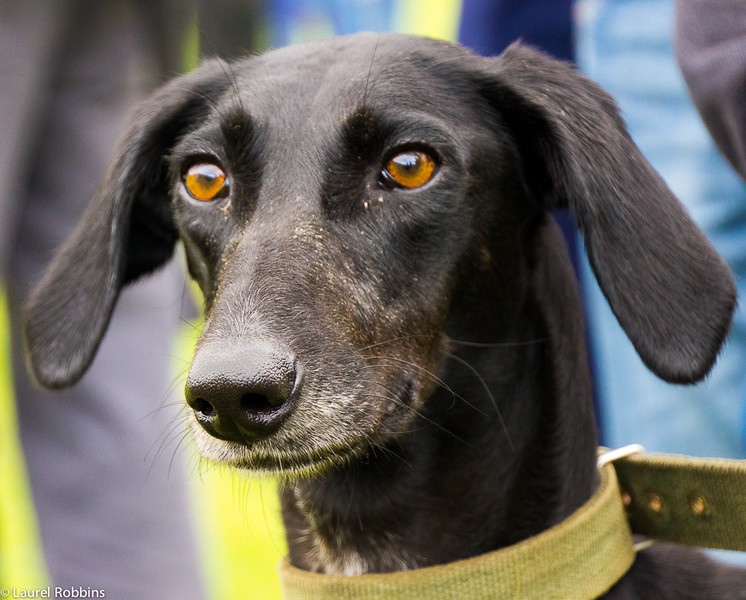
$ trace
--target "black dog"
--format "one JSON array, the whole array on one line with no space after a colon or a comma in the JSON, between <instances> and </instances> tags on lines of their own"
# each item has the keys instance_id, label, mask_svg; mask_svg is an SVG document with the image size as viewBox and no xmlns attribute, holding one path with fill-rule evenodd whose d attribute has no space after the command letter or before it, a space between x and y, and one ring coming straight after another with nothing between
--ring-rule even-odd
<instances>
[{"instance_id":1,"label":"black dog","mask_svg":"<svg viewBox=\"0 0 746 600\"><path fill-rule=\"evenodd\" d=\"M691 383L708 373L729 326L735 295L730 272L628 136L610 96L568 67L528 48L513 46L498 58L482 59L455 45L407 36L365 34L279 50L230 65L214 61L162 88L140 109L96 198L30 301L26 331L31 368L43 386L60 387L75 383L92 361L122 286L160 267L182 240L191 273L205 294L206 322L185 389L197 445L205 457L239 467L286 476L282 495L292 563L312 571L348 574L402 570L454 561L511 544L555 525L585 502L596 488L596 441L580 304L566 250L548 210L569 206L582 231L594 271L619 321L649 368L668 382ZM644 551L608 598L744 598L746 576L691 553L663 547Z\"/></svg>"}]
</instances>

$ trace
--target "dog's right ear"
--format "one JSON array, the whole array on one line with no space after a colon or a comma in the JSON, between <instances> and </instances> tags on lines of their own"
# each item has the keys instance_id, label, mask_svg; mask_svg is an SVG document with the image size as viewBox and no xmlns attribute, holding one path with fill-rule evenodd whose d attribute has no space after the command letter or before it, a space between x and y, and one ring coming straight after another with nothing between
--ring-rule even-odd
<instances>
[{"instance_id":1,"label":"dog's right ear","mask_svg":"<svg viewBox=\"0 0 746 600\"><path fill-rule=\"evenodd\" d=\"M27 305L23 330L30 370L40 384L50 388L62 388L76 383L90 365L107 327L121 288L128 283L158 268L172 256L177 234L171 220L166 157L181 135L203 117L229 84L224 65L212 60L191 73L175 79L158 90L136 112L99 189L71 237L56 254L44 277L34 290Z\"/></svg>"},{"instance_id":2,"label":"dog's right ear","mask_svg":"<svg viewBox=\"0 0 746 600\"><path fill-rule=\"evenodd\" d=\"M478 59L476 82L481 92L500 115L518 150L526 187L539 210L569 208L583 234L587 254L597 280L619 322L645 364L660 377L669 382L692 383L704 377L711 368L729 328L737 293L728 267L631 139L611 97L569 66L532 49L514 44L496 59Z\"/></svg>"}]
</instances>

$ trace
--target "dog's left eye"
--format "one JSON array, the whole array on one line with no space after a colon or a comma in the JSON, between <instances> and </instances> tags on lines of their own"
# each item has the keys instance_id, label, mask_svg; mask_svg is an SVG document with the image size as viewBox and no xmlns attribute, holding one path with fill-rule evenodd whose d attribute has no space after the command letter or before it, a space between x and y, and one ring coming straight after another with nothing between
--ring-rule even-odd
<instances>
[{"instance_id":1,"label":"dog's left eye","mask_svg":"<svg viewBox=\"0 0 746 600\"><path fill-rule=\"evenodd\" d=\"M186 189L192 198L201 201L209 201L226 196L228 192L227 177L224 171L218 166L212 163L203 162L194 164L184 173L183 182Z\"/></svg>"},{"instance_id":2,"label":"dog's left eye","mask_svg":"<svg viewBox=\"0 0 746 600\"><path fill-rule=\"evenodd\" d=\"M437 168L436 160L427 153L421 150L408 150L397 154L388 160L380 174L380 183L386 187L393 188L397 187L401 188L412 189L420 187L432 179Z\"/></svg>"}]
</instances>

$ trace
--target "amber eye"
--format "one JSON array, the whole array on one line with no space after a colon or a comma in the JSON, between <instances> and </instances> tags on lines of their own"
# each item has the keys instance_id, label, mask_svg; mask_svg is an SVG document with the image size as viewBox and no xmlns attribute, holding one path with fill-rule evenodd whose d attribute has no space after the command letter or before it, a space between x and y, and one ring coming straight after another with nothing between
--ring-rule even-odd
<instances>
[{"instance_id":1,"label":"amber eye","mask_svg":"<svg viewBox=\"0 0 746 600\"><path fill-rule=\"evenodd\" d=\"M204 201L208 201L226 196L228 190L226 174L221 168L214 164L210 163L196 163L189 168L184 175L183 180L185 186L189 194L197 200Z\"/></svg>"},{"instance_id":2,"label":"amber eye","mask_svg":"<svg viewBox=\"0 0 746 600\"><path fill-rule=\"evenodd\" d=\"M388 187L401 187L411 189L419 187L428 182L433 176L437 167L435 160L425 152L420 150L410 150L397 154L388 161L381 173L381 182Z\"/></svg>"}]
</instances>

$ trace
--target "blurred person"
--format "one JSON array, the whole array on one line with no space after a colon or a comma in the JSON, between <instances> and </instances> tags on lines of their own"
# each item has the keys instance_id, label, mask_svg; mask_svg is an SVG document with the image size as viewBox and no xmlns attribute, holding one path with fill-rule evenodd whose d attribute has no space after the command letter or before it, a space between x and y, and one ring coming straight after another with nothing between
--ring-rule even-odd
<instances>
[{"instance_id":1,"label":"blurred person","mask_svg":"<svg viewBox=\"0 0 746 600\"><path fill-rule=\"evenodd\" d=\"M572 61L574 57L573 34L572 0L462 0L458 41L482 56L494 56L499 54L512 43L518 41L538 48L561 60ZM573 219L564 211L556 211L555 217L565 236L573 265L578 266L578 231Z\"/></svg>"},{"instance_id":2,"label":"blurred person","mask_svg":"<svg viewBox=\"0 0 746 600\"><path fill-rule=\"evenodd\" d=\"M165 76L178 73L185 29L195 10L187 0L29 0L17 1L0 2L0 213L0 274L7 288L12 332L13 365L20 433L48 571L53 586L100 589L110 598L165 598L198 599L203 597L196 547L190 524L184 453L173 455L173 445L158 459L159 444L179 426L176 406L168 406L172 378L170 342L178 327L183 281L180 266L176 262L148 281L132 286L121 297L99 355L87 376L72 389L50 394L31 384L24 368L19 330L21 305L58 244L66 238L93 194L112 155L132 107Z\"/></svg>"},{"instance_id":3,"label":"blurred person","mask_svg":"<svg viewBox=\"0 0 746 600\"><path fill-rule=\"evenodd\" d=\"M693 99L709 131L720 150L742 177L746 181L746 4L741 0L678 0L676 6L676 52L680 67ZM746 445L746 407L741 414L741 441ZM746 243L746 231L740 237L734 237L734 242L739 240ZM746 397L742 391L742 406L746 406ZM743 271L745 267L741 264L734 267Z\"/></svg>"},{"instance_id":4,"label":"blurred person","mask_svg":"<svg viewBox=\"0 0 746 600\"><path fill-rule=\"evenodd\" d=\"M513 42L517 41L537 47L561 60L573 60L573 39L572 0L462 0L459 33L459 41L479 54L486 56L497 55Z\"/></svg>"},{"instance_id":5,"label":"blurred person","mask_svg":"<svg viewBox=\"0 0 746 600\"><path fill-rule=\"evenodd\" d=\"M267 30L269 25L269 18L267 13L274 0L197 0L199 35L199 54L204 57L216 56L228 60L238 58L266 49L269 34Z\"/></svg>"},{"instance_id":6,"label":"blurred person","mask_svg":"<svg viewBox=\"0 0 746 600\"><path fill-rule=\"evenodd\" d=\"M746 4L741 0L678 0L676 6L676 52L678 61L695 103L708 129L721 151L739 173L746 180Z\"/></svg>"},{"instance_id":7,"label":"blurred person","mask_svg":"<svg viewBox=\"0 0 746 600\"><path fill-rule=\"evenodd\" d=\"M616 98L633 138L733 269L740 297L746 287L746 187L717 151L690 98L674 56L674 0L584 0L578 4L577 59L580 68ZM746 392L746 317L743 303L735 316L729 341L708 378L697 386L670 386L657 379L642 363L621 330L592 277L584 277L585 299L588 307L590 336L593 344L603 443L615 447L640 442L648 451L735 458L746 458L744 434L744 400ZM711 2L698 3L712 7Z\"/></svg>"}]
</instances>

